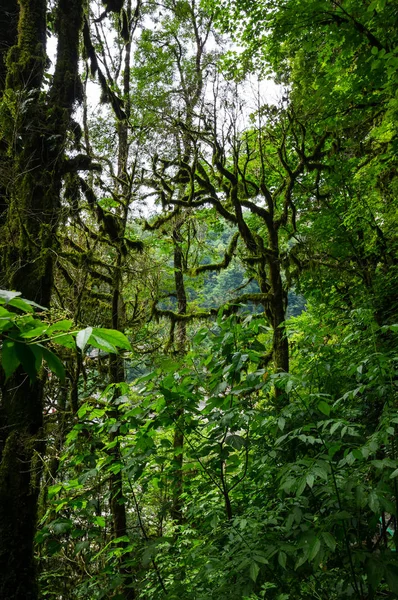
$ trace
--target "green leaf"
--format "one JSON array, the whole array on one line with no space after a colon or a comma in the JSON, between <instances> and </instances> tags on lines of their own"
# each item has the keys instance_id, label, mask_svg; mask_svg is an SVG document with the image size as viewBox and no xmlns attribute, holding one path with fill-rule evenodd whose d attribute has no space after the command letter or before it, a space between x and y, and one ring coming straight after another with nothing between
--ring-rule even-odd
<instances>
[{"instance_id":1,"label":"green leaf","mask_svg":"<svg viewBox=\"0 0 398 600\"><path fill-rule=\"evenodd\" d=\"M5 339L3 343L2 352L2 366L4 370L7 379L13 374L18 367L20 363L19 359L16 352L16 345L14 341L9 339Z\"/></svg>"},{"instance_id":2,"label":"green leaf","mask_svg":"<svg viewBox=\"0 0 398 600\"><path fill-rule=\"evenodd\" d=\"M320 412L327 416L329 416L331 411L331 407L325 401L321 400L318 404L318 408Z\"/></svg>"},{"instance_id":3,"label":"green leaf","mask_svg":"<svg viewBox=\"0 0 398 600\"><path fill-rule=\"evenodd\" d=\"M290 513L286 521L286 527L287 531L290 531L292 528L294 520L294 514L292 513Z\"/></svg>"},{"instance_id":4,"label":"green leaf","mask_svg":"<svg viewBox=\"0 0 398 600\"><path fill-rule=\"evenodd\" d=\"M47 309L47 308L41 305L40 305L33 301L27 299L23 299L24 302L29 305L36 308L41 309L39 310L46 311Z\"/></svg>"},{"instance_id":5,"label":"green leaf","mask_svg":"<svg viewBox=\"0 0 398 600\"><path fill-rule=\"evenodd\" d=\"M230 445L231 446L236 450L240 450L241 448L246 446L246 441L242 436L234 434L227 436L225 440L226 444Z\"/></svg>"},{"instance_id":6,"label":"green leaf","mask_svg":"<svg viewBox=\"0 0 398 600\"><path fill-rule=\"evenodd\" d=\"M13 321L8 318L4 318L0 317L0 333L4 332L14 327L14 325Z\"/></svg>"},{"instance_id":7,"label":"green leaf","mask_svg":"<svg viewBox=\"0 0 398 600\"><path fill-rule=\"evenodd\" d=\"M386 573L386 577L387 583L390 589L394 594L398 594L398 569L397 565L387 564L385 568Z\"/></svg>"},{"instance_id":8,"label":"green leaf","mask_svg":"<svg viewBox=\"0 0 398 600\"><path fill-rule=\"evenodd\" d=\"M384 570L384 565L380 561L375 559L372 556L366 563L366 568L367 576L369 584L373 591L375 591L379 585L382 579Z\"/></svg>"},{"instance_id":9,"label":"green leaf","mask_svg":"<svg viewBox=\"0 0 398 600\"><path fill-rule=\"evenodd\" d=\"M52 342L67 348L71 349L75 349L76 347L76 342L73 336L69 334L60 334L62 335L57 335L52 337Z\"/></svg>"},{"instance_id":10,"label":"green leaf","mask_svg":"<svg viewBox=\"0 0 398 600\"><path fill-rule=\"evenodd\" d=\"M287 557L286 553L282 551L281 550L278 554L278 562L284 570L285 568L286 570L286 565Z\"/></svg>"},{"instance_id":11,"label":"green leaf","mask_svg":"<svg viewBox=\"0 0 398 600\"><path fill-rule=\"evenodd\" d=\"M290 378L287 382L285 389L285 391L288 395L290 393L293 387L293 380L291 379Z\"/></svg>"},{"instance_id":12,"label":"green leaf","mask_svg":"<svg viewBox=\"0 0 398 600\"><path fill-rule=\"evenodd\" d=\"M96 335L91 335L89 344L95 347L108 353L117 353L117 348L106 340Z\"/></svg>"},{"instance_id":13,"label":"green leaf","mask_svg":"<svg viewBox=\"0 0 398 600\"><path fill-rule=\"evenodd\" d=\"M52 526L55 534L60 535L64 534L68 532L72 529L73 525L71 520L67 519L69 520L61 520L53 522Z\"/></svg>"},{"instance_id":14,"label":"green leaf","mask_svg":"<svg viewBox=\"0 0 398 600\"><path fill-rule=\"evenodd\" d=\"M380 505L379 498L376 492L377 491L372 490L369 495L368 500L368 504L372 511L376 514L378 514L380 510Z\"/></svg>"},{"instance_id":15,"label":"green leaf","mask_svg":"<svg viewBox=\"0 0 398 600\"><path fill-rule=\"evenodd\" d=\"M34 308L26 301L21 298L14 298L8 302L9 305L19 309L20 310L27 313L34 313Z\"/></svg>"},{"instance_id":16,"label":"green leaf","mask_svg":"<svg viewBox=\"0 0 398 600\"><path fill-rule=\"evenodd\" d=\"M48 325L44 324L22 333L20 337L24 339L30 339L41 336L47 330L47 326Z\"/></svg>"},{"instance_id":17,"label":"green leaf","mask_svg":"<svg viewBox=\"0 0 398 600\"><path fill-rule=\"evenodd\" d=\"M307 558L305 554L302 554L297 560L294 567L294 570L296 570L301 566L307 561Z\"/></svg>"},{"instance_id":18,"label":"green leaf","mask_svg":"<svg viewBox=\"0 0 398 600\"><path fill-rule=\"evenodd\" d=\"M355 459L360 460L363 458L363 455L360 449L357 448L353 450L352 453L355 458Z\"/></svg>"},{"instance_id":19,"label":"green leaf","mask_svg":"<svg viewBox=\"0 0 398 600\"><path fill-rule=\"evenodd\" d=\"M90 404L86 403L85 403L78 409L77 414L78 418L81 419L85 414L91 410L91 408Z\"/></svg>"},{"instance_id":20,"label":"green leaf","mask_svg":"<svg viewBox=\"0 0 398 600\"><path fill-rule=\"evenodd\" d=\"M56 484L58 485L50 486L48 489L48 498L50 499L57 495L59 491L63 488L63 485L61 484Z\"/></svg>"},{"instance_id":21,"label":"green leaf","mask_svg":"<svg viewBox=\"0 0 398 600\"><path fill-rule=\"evenodd\" d=\"M129 340L124 334L119 331L110 329L98 328L94 328L92 332L95 336L107 341L111 345L122 349L131 350L131 346Z\"/></svg>"},{"instance_id":22,"label":"green leaf","mask_svg":"<svg viewBox=\"0 0 398 600\"><path fill-rule=\"evenodd\" d=\"M193 339L193 341L195 344L199 344L205 339L209 336L209 331L206 329L202 329L197 332Z\"/></svg>"},{"instance_id":23,"label":"green leaf","mask_svg":"<svg viewBox=\"0 0 398 600\"><path fill-rule=\"evenodd\" d=\"M39 344L33 344L29 346L28 347L35 357L35 367L36 373L38 372L42 365L43 356L43 352L42 351L43 347Z\"/></svg>"},{"instance_id":24,"label":"green leaf","mask_svg":"<svg viewBox=\"0 0 398 600\"><path fill-rule=\"evenodd\" d=\"M106 523L105 517L101 516L97 516L94 518L94 522L100 527L105 527Z\"/></svg>"},{"instance_id":25,"label":"green leaf","mask_svg":"<svg viewBox=\"0 0 398 600\"><path fill-rule=\"evenodd\" d=\"M253 553L253 557L255 561L261 564L268 564L268 562L269 562L265 556L258 553L260 551L256 551L254 555Z\"/></svg>"},{"instance_id":26,"label":"green leaf","mask_svg":"<svg viewBox=\"0 0 398 600\"><path fill-rule=\"evenodd\" d=\"M251 579L255 582L256 582L260 569L259 565L255 562L251 562L249 570L250 576Z\"/></svg>"},{"instance_id":27,"label":"green leaf","mask_svg":"<svg viewBox=\"0 0 398 600\"><path fill-rule=\"evenodd\" d=\"M314 475L312 473L308 473L306 477L306 481L309 487L312 488L315 480Z\"/></svg>"},{"instance_id":28,"label":"green leaf","mask_svg":"<svg viewBox=\"0 0 398 600\"><path fill-rule=\"evenodd\" d=\"M11 291L0 289L0 298L4 299L7 302L5 303L9 303L12 299L19 297L17 296L21 296L21 293L19 292Z\"/></svg>"},{"instance_id":29,"label":"green leaf","mask_svg":"<svg viewBox=\"0 0 398 600\"><path fill-rule=\"evenodd\" d=\"M304 475L299 481L298 487L296 492L296 496L298 497L301 496L306 486L307 480L306 482L306 478Z\"/></svg>"},{"instance_id":30,"label":"green leaf","mask_svg":"<svg viewBox=\"0 0 398 600\"><path fill-rule=\"evenodd\" d=\"M321 547L321 542L319 538L316 538L312 544L309 551L308 559L313 561L319 552Z\"/></svg>"},{"instance_id":31,"label":"green leaf","mask_svg":"<svg viewBox=\"0 0 398 600\"><path fill-rule=\"evenodd\" d=\"M33 312L33 306L42 310L46 310L46 308L32 301L25 299L20 298L21 294L20 292L11 291L7 290L0 290L0 297L5 303L10 305L23 311L29 313Z\"/></svg>"},{"instance_id":32,"label":"green leaf","mask_svg":"<svg viewBox=\"0 0 398 600\"><path fill-rule=\"evenodd\" d=\"M333 536L328 532L323 532L322 535L322 537L324 541L328 548L334 552L334 551L336 547L336 542Z\"/></svg>"},{"instance_id":33,"label":"green leaf","mask_svg":"<svg viewBox=\"0 0 398 600\"><path fill-rule=\"evenodd\" d=\"M73 322L70 320L62 320L55 323L49 327L47 332L49 336L51 334L54 332L63 331L67 332L71 330L73 327Z\"/></svg>"},{"instance_id":34,"label":"green leaf","mask_svg":"<svg viewBox=\"0 0 398 600\"><path fill-rule=\"evenodd\" d=\"M82 351L83 351L86 346L91 335L92 335L93 329L92 327L88 327L83 330L79 331L76 336L76 344L78 348Z\"/></svg>"},{"instance_id":35,"label":"green leaf","mask_svg":"<svg viewBox=\"0 0 398 600\"><path fill-rule=\"evenodd\" d=\"M57 355L47 348L42 346L43 359L47 362L48 366L53 373L64 383L65 377L65 370L64 366L62 362Z\"/></svg>"},{"instance_id":36,"label":"green leaf","mask_svg":"<svg viewBox=\"0 0 398 600\"><path fill-rule=\"evenodd\" d=\"M391 473L390 478L391 479L398 477L398 468L396 469Z\"/></svg>"},{"instance_id":37,"label":"green leaf","mask_svg":"<svg viewBox=\"0 0 398 600\"><path fill-rule=\"evenodd\" d=\"M39 347L35 346L30 347L24 343L16 342L15 348L17 356L21 364L25 371L29 376L32 382L36 379L37 372L40 367L41 361L41 352Z\"/></svg>"},{"instance_id":38,"label":"green leaf","mask_svg":"<svg viewBox=\"0 0 398 600\"><path fill-rule=\"evenodd\" d=\"M105 409L95 408L93 409L92 409L89 415L90 420L91 419L95 419L102 418L106 412Z\"/></svg>"},{"instance_id":39,"label":"green leaf","mask_svg":"<svg viewBox=\"0 0 398 600\"><path fill-rule=\"evenodd\" d=\"M83 541L81 541L77 543L76 542L75 550L74 548L75 555L79 553L81 551L86 549L90 547L91 542L87 540Z\"/></svg>"}]
</instances>

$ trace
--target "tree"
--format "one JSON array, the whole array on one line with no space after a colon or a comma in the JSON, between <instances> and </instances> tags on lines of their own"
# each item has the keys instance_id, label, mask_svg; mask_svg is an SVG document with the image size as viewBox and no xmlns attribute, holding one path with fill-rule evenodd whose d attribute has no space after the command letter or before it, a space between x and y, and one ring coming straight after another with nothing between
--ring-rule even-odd
<instances>
[{"instance_id":1,"label":"tree","mask_svg":"<svg viewBox=\"0 0 398 600\"><path fill-rule=\"evenodd\" d=\"M73 106L79 98L81 86L78 75L79 35L82 23L83 10L82 1L60 2L57 8L56 31L58 38L57 59L52 83L47 92L42 92L46 71L46 23L47 3L43 0L27 0L19 3L18 37L9 41L10 46L5 63L5 85L2 77L2 125L1 158L3 166L1 187L3 192L1 231L2 256L0 282L8 289L17 289L28 299L48 307L52 288L54 251L54 236L59 218L62 179L66 171L78 167L65 159L65 149L70 131L76 130L71 118ZM41 434L42 416L43 381L40 377L32 384L21 371L7 381L2 380L2 445L0 486L1 504L0 520L2 544L1 552L2 596L9 598L37 598L33 561L33 540L35 528L40 464L36 464L36 457L44 452L44 441ZM12 18L17 12L13 6L10 12ZM22 513L25 520L19 521Z\"/></svg>"}]
</instances>

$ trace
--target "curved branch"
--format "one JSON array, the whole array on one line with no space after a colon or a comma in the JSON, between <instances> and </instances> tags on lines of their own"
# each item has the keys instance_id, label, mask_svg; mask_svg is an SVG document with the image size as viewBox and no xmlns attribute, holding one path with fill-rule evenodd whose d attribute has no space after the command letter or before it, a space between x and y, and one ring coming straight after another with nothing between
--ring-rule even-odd
<instances>
[{"instance_id":1,"label":"curved branch","mask_svg":"<svg viewBox=\"0 0 398 600\"><path fill-rule=\"evenodd\" d=\"M229 246L224 255L224 259L219 263L212 263L198 266L188 271L188 275L192 276L196 276L200 273L207 271L220 271L225 268L227 268L231 261L235 252L240 234L236 232L231 239Z\"/></svg>"}]
</instances>

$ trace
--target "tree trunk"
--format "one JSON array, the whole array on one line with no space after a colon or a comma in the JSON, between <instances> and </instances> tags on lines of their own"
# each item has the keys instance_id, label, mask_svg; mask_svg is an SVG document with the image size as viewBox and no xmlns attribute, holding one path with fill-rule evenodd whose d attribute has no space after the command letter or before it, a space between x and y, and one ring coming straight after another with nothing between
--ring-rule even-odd
<instances>
[{"instance_id":1,"label":"tree trunk","mask_svg":"<svg viewBox=\"0 0 398 600\"><path fill-rule=\"evenodd\" d=\"M120 237L115 248L117 256L114 274L114 282L112 294L112 328L123 332L125 327L125 307L122 294L122 271L124 262L123 241L126 230L131 192L127 175L129 152L128 136L129 130L128 119L130 115L130 73L131 39L132 31L129 30L129 39L125 47L123 90L125 101L126 120L118 122L117 128L118 136L118 184L123 200L121 208L121 218L122 228L120 232ZM113 533L115 538L128 537L127 518L122 471L120 470L110 475L110 503L113 525ZM136 594L133 587L134 581L132 567L123 565L123 560L129 557L125 555L121 560L120 573L123 577L122 592L125 600L134 600ZM124 382L125 378L124 363L123 357L119 355L112 355L110 359L110 375L111 383L118 384ZM117 432L110 434L111 441L116 440L116 444L111 451L112 457L115 464L121 461L121 450ZM132 9L132 4L129 0L127 7L127 19L131 29ZM119 547L124 548L128 543L119 541ZM117 418L117 407L110 413ZM115 391L115 399L118 394L116 386Z\"/></svg>"},{"instance_id":2,"label":"tree trunk","mask_svg":"<svg viewBox=\"0 0 398 600\"><path fill-rule=\"evenodd\" d=\"M19 0L18 42L10 50L7 58L5 93L13 110L2 116L0 152L7 147L8 157L7 197L3 197L0 222L0 287L19 290L24 297L46 306L50 304L53 276L54 238L59 217L64 151L72 108L79 88L78 67L79 34L82 18L82 0L60 0L58 7L58 53L53 85L47 97L42 90L46 61L46 0ZM40 378L32 385L26 374L19 370L7 383L0 374L1 397L0 418L0 597L9 600L35 600L37 596L33 550L41 467L41 456L45 449L42 427L43 384Z\"/></svg>"},{"instance_id":3,"label":"tree trunk","mask_svg":"<svg viewBox=\"0 0 398 600\"><path fill-rule=\"evenodd\" d=\"M172 504L171 515L177 524L182 524L182 513L183 471L184 424L184 410L182 406L177 408L174 414L175 422L173 442L174 457L173 461L175 467L173 475ZM177 310L179 314L186 314L187 308L187 298L185 288L183 271L184 269L182 247L181 249L182 238L181 233L182 221L178 221L175 226L173 232L174 256L174 268L177 303ZM178 321L176 328L176 348L178 356L184 356L186 351L187 343L186 323L183 321Z\"/></svg>"},{"instance_id":4,"label":"tree trunk","mask_svg":"<svg viewBox=\"0 0 398 600\"><path fill-rule=\"evenodd\" d=\"M268 261L270 273L271 293L272 293L270 302L272 318L273 336L273 351L275 367L277 372L289 372L289 352L288 341L284 324L285 318L287 299L287 295L284 289L281 275L278 232L276 228L271 231L269 231L269 239L271 252L271 256Z\"/></svg>"}]
</instances>

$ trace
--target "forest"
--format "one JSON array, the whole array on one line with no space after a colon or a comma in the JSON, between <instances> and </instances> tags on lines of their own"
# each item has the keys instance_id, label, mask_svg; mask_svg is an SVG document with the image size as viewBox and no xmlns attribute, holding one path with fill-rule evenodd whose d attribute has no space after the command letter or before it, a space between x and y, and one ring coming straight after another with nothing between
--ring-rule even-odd
<instances>
[{"instance_id":1,"label":"forest","mask_svg":"<svg viewBox=\"0 0 398 600\"><path fill-rule=\"evenodd\" d=\"M0 600L379 600L398 598L398 161L398 8L392 0L0 0Z\"/></svg>"}]
</instances>

